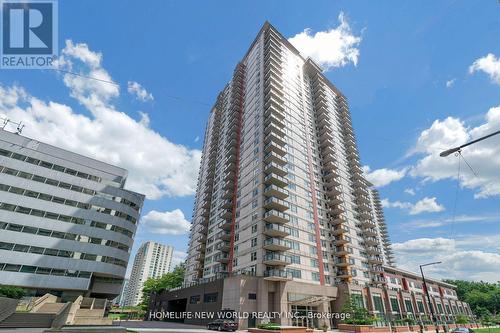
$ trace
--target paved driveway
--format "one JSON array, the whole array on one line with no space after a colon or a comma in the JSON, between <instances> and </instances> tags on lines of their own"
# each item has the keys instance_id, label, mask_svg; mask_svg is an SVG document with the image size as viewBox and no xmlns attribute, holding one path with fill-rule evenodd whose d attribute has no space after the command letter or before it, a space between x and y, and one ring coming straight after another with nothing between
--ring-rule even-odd
<instances>
[{"instance_id":1,"label":"paved driveway","mask_svg":"<svg viewBox=\"0 0 500 333\"><path fill-rule=\"evenodd\" d=\"M204 333L211 332L213 333L214 331L207 330L205 326L187 325L187 324L171 322L155 321L115 321L114 323L132 330L145 333L150 332L180 332L178 333L187 332L196 333L200 332Z\"/></svg>"}]
</instances>

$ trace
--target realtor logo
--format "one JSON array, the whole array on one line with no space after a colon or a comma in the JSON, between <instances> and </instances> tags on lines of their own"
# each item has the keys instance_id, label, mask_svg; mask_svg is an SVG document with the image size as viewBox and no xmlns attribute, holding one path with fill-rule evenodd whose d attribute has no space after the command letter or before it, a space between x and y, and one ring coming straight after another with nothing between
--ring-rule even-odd
<instances>
[{"instance_id":1,"label":"realtor logo","mask_svg":"<svg viewBox=\"0 0 500 333\"><path fill-rule=\"evenodd\" d=\"M7 0L2 2L2 16L1 35L2 39L0 53L1 58L0 67L3 69L32 69L49 68L53 67L53 62L57 55L57 2L53 1L21 1Z\"/></svg>"}]
</instances>

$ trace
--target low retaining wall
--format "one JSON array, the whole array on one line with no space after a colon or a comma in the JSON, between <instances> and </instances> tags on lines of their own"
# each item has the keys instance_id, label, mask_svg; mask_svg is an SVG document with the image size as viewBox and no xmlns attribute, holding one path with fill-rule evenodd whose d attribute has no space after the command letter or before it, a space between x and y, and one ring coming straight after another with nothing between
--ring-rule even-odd
<instances>
[{"instance_id":1,"label":"low retaining wall","mask_svg":"<svg viewBox=\"0 0 500 333\"><path fill-rule=\"evenodd\" d=\"M380 327L369 325L361 325L339 324L337 328L341 331L345 331L359 333L389 333L390 331L389 326ZM402 333L412 333L410 332L419 333L420 331L420 325L411 325L409 326L405 325L403 326L392 326L393 332ZM471 328L478 328L482 327L478 324L471 323L469 324L448 324L447 326L449 332L456 328L462 327ZM435 325L425 325L423 330L426 332L435 332ZM438 326L439 331L443 331L443 324Z\"/></svg>"},{"instance_id":2,"label":"low retaining wall","mask_svg":"<svg viewBox=\"0 0 500 333\"><path fill-rule=\"evenodd\" d=\"M308 329L305 327L280 327L280 329L278 330L272 330L253 328L248 328L248 332L253 333L306 333L313 332L313 330Z\"/></svg>"},{"instance_id":3,"label":"low retaining wall","mask_svg":"<svg viewBox=\"0 0 500 333\"><path fill-rule=\"evenodd\" d=\"M0 322L4 320L11 315L16 311L17 303L18 305L19 300L4 297L0 297Z\"/></svg>"}]
</instances>

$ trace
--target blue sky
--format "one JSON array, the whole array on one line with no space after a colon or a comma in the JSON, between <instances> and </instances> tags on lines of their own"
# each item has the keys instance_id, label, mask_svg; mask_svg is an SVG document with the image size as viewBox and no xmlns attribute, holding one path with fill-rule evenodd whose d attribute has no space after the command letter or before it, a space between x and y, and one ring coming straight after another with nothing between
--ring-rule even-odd
<instances>
[{"instance_id":1,"label":"blue sky","mask_svg":"<svg viewBox=\"0 0 500 333\"><path fill-rule=\"evenodd\" d=\"M148 194L134 249L144 240L154 240L173 245L180 259L188 241L186 229L191 218L193 195L205 124L210 106L265 21L269 20L286 38L299 37L314 48L300 50L322 60L326 76L348 97L362 162L369 178L379 187L384 203L389 230L399 262L404 268L415 270L418 264L433 258L444 263L431 269L435 276L496 281L500 275L500 214L498 202L500 193L500 137L462 151L463 155L476 171L477 177L461 162L460 186L457 192L458 157L443 159L436 156L440 149L458 144L500 128L500 23L498 16L500 5L497 1L316 1L312 7L305 1L216 1L208 2L180 1L60 1L59 6L59 40L62 68L115 82L118 86L46 70L0 70L0 113L27 124L23 134L125 167L130 170L129 187Z\"/></svg>"}]
</instances>

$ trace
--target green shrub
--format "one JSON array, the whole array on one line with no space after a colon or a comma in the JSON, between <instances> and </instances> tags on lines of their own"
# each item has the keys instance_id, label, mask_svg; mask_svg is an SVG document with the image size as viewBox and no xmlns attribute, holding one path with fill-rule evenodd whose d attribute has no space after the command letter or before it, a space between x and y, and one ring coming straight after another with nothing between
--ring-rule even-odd
<instances>
[{"instance_id":1,"label":"green shrub","mask_svg":"<svg viewBox=\"0 0 500 333\"><path fill-rule=\"evenodd\" d=\"M259 324L258 323L257 328L261 329L272 330L280 330L280 325L275 323L262 323L264 324Z\"/></svg>"},{"instance_id":2,"label":"green shrub","mask_svg":"<svg viewBox=\"0 0 500 333\"><path fill-rule=\"evenodd\" d=\"M0 286L0 297L4 297L16 299L21 299L25 294L25 290L21 288L17 287L9 286Z\"/></svg>"},{"instance_id":3,"label":"green shrub","mask_svg":"<svg viewBox=\"0 0 500 333\"><path fill-rule=\"evenodd\" d=\"M467 316L460 314L456 316L456 323L459 324L464 324L469 323L469 318Z\"/></svg>"}]
</instances>

